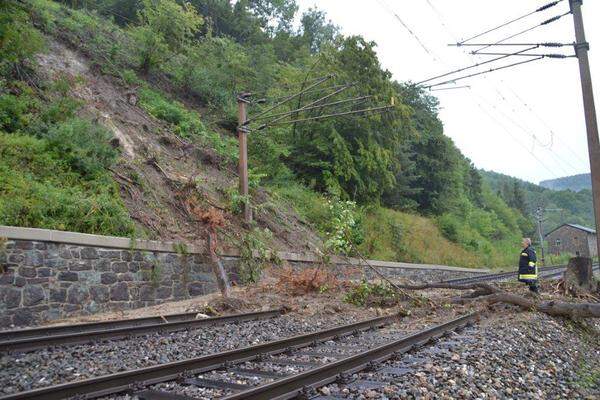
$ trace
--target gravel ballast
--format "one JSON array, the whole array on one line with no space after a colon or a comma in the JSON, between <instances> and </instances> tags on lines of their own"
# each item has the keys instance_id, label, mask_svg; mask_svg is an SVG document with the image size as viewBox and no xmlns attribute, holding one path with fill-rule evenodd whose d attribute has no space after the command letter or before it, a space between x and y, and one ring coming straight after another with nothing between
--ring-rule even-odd
<instances>
[{"instance_id":1,"label":"gravel ballast","mask_svg":"<svg viewBox=\"0 0 600 400\"><path fill-rule=\"evenodd\" d=\"M0 355L0 394L9 394L46 386L148 366L202 356L207 354L229 350L328 328L357 321L353 316L343 314L331 315L324 317L308 317L289 314L268 320L252 321L207 328L163 334L157 333L125 340L107 341L81 345L52 347L27 353L7 354Z\"/></svg>"},{"instance_id":2,"label":"gravel ballast","mask_svg":"<svg viewBox=\"0 0 600 400\"><path fill-rule=\"evenodd\" d=\"M433 345L429 345L384 363L376 370L354 374L349 384L333 384L320 389L320 394L352 399L509 399L515 398L532 399L597 399L600 395L600 346L596 327L595 339L585 339L587 334L572 323L554 319L545 315L532 313L510 314L493 317L488 321L441 339Z\"/></svg>"}]
</instances>

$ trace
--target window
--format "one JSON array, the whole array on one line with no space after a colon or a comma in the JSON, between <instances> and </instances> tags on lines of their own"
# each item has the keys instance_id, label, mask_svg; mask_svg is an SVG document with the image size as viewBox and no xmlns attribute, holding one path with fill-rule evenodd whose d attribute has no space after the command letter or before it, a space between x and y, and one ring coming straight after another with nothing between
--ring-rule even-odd
<instances>
[{"instance_id":1,"label":"window","mask_svg":"<svg viewBox=\"0 0 600 400\"><path fill-rule=\"evenodd\" d=\"M555 242L556 246L560 246L561 244L561 240L559 237Z\"/></svg>"}]
</instances>

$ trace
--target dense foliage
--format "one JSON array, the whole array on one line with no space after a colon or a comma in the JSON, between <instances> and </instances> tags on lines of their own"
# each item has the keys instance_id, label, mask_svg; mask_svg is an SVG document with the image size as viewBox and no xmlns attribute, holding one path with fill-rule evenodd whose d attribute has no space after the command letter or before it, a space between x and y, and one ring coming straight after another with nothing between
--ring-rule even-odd
<instances>
[{"instance_id":1,"label":"dense foliage","mask_svg":"<svg viewBox=\"0 0 600 400\"><path fill-rule=\"evenodd\" d=\"M331 212L301 201L327 198L359 205L347 219L356 222L379 216L380 207L432 217L446 238L471 251L482 254L481 263L507 263L500 255L517 243L522 230L529 227L519 207L511 207L484 184L478 171L443 133L436 99L411 84L394 81L390 73L380 67L374 44L358 36L345 37L317 8L300 15L298 28L293 24L298 8L294 0L193 0L186 2L171 0L65 0L59 3L46 0L29 0L9 11L3 6L1 19L12 13L13 26L2 27L7 38L0 54L11 53L3 68L8 71L39 50L40 34L28 20L30 14L41 31L67 42L85 52L102 71L139 88L140 105L151 114L172 124L176 133L216 149L226 162L235 162L235 143L230 135L236 125L236 93L250 91L268 101L263 105L251 104L250 115L256 115L279 100L308 87L320 77L331 76L322 87L348 85L344 93L329 100L367 96L361 103L291 114L293 119L392 104L390 111L280 125L252 131L249 145L252 174L264 177L262 183L284 193L302 209L328 216ZM0 101L0 121L7 134L23 132L37 137L49 151L68 155L60 158L64 167L79 174L82 180L97 179L114 157L99 145L107 139L91 126L84 128L78 120L45 121L40 110L30 122L24 96L16 96ZM328 91L309 91L273 112L288 112L318 99ZM315 221L324 233L332 229L317 217ZM191 101L203 112L192 112L184 105ZM83 136L64 144L79 131ZM358 244L368 232L353 239ZM12 43L24 39L28 46ZM94 132L95 141L89 140L90 132Z\"/></svg>"},{"instance_id":2,"label":"dense foliage","mask_svg":"<svg viewBox=\"0 0 600 400\"><path fill-rule=\"evenodd\" d=\"M587 189L591 190L591 173L584 173L586 174L581 174L554 179L541 181L539 185L548 189L557 190L570 190L575 192Z\"/></svg>"},{"instance_id":3,"label":"dense foliage","mask_svg":"<svg viewBox=\"0 0 600 400\"><path fill-rule=\"evenodd\" d=\"M594 228L595 224L591 189L584 189L577 192L569 190L551 190L540 186L498 173L487 171L480 172L490 185L506 202L532 218L538 207L549 210L544 213L544 231L548 232L564 223L572 223Z\"/></svg>"},{"instance_id":4,"label":"dense foliage","mask_svg":"<svg viewBox=\"0 0 600 400\"><path fill-rule=\"evenodd\" d=\"M109 144L112 135L103 128L89 121L78 118L75 114L80 103L66 94L72 82L59 78L53 83L42 82L37 78L33 56L44 47L41 34L32 27L27 10L19 5L3 2L0 6L1 33L0 50L2 57L0 64L0 224L31 227L40 227L102 234L133 235L135 228L119 196L119 189L106 170L116 159L118 154Z\"/></svg>"}]
</instances>

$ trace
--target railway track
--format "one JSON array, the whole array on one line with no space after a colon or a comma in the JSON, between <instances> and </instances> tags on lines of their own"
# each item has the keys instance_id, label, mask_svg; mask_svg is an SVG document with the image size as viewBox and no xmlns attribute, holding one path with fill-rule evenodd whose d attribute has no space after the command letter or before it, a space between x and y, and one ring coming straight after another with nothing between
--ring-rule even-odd
<instances>
[{"instance_id":1,"label":"railway track","mask_svg":"<svg viewBox=\"0 0 600 400\"><path fill-rule=\"evenodd\" d=\"M482 282L487 282L500 281L508 279L516 279L518 274L517 271L510 271L501 273L489 274L466 278L461 278L443 281L443 283L458 284L468 284ZM554 266L543 267L539 269L539 274L540 278L552 278L561 275L566 268L566 265L560 265ZM600 267L598 264L593 266L594 271L599 271Z\"/></svg>"},{"instance_id":2,"label":"railway track","mask_svg":"<svg viewBox=\"0 0 600 400\"><path fill-rule=\"evenodd\" d=\"M0 332L0 352L25 352L51 346L84 344L100 340L115 339L138 336L158 332L170 332L214 326L234 322L241 322L273 318L283 314L281 309L259 312L255 312L218 317L196 319L197 313L191 313L168 315L160 317L153 317L97 322L81 324L13 330Z\"/></svg>"},{"instance_id":3,"label":"railway track","mask_svg":"<svg viewBox=\"0 0 600 400\"><path fill-rule=\"evenodd\" d=\"M36 400L61 399L75 396L79 398L94 398L103 396L118 397L119 393L147 400L163 399L182 400L196 398L253 399L288 399L304 395L309 398L311 390L338 380L344 380L352 373L372 367L377 363L401 354L445 335L452 331L473 323L478 319L478 314L469 314L407 336L402 335L390 326L399 320L399 315L381 317L253 346L204 356L192 359L153 366L4 396L0 400L32 399Z\"/></svg>"}]
</instances>

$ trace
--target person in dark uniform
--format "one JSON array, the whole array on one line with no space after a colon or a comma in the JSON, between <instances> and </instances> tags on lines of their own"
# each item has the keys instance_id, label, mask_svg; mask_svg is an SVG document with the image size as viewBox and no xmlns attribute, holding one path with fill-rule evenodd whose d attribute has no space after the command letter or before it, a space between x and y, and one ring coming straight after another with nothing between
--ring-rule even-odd
<instances>
[{"instance_id":1,"label":"person in dark uniform","mask_svg":"<svg viewBox=\"0 0 600 400\"><path fill-rule=\"evenodd\" d=\"M538 278L537 258L535 250L531 245L531 238L523 238L522 244L523 248L520 255L519 262L518 280L525 283L529 286L529 290L535 293L539 293Z\"/></svg>"}]
</instances>

